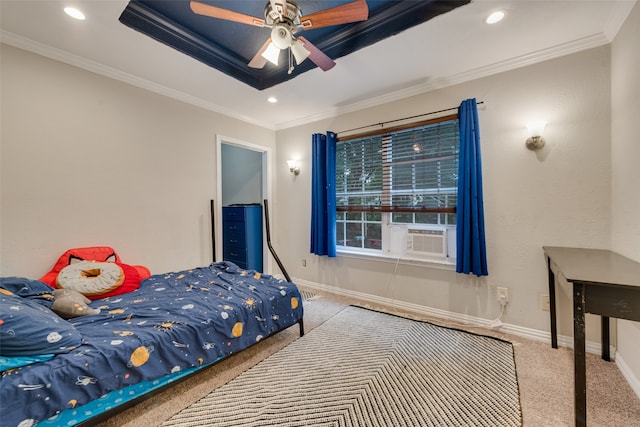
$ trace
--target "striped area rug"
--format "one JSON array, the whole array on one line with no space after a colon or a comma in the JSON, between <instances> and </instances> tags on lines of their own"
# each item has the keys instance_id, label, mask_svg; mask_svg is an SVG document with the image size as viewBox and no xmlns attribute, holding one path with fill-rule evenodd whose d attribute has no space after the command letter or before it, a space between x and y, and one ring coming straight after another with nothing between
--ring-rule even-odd
<instances>
[{"instance_id":1,"label":"striped area rug","mask_svg":"<svg viewBox=\"0 0 640 427\"><path fill-rule=\"evenodd\" d=\"M303 301L311 301L315 299L319 298L319 295L312 292L300 289L300 293L302 297Z\"/></svg>"},{"instance_id":2,"label":"striped area rug","mask_svg":"<svg viewBox=\"0 0 640 427\"><path fill-rule=\"evenodd\" d=\"M257 426L353 426L420 426L521 426L522 422L518 387L512 344L503 341L356 307L350 306L304 336L166 421L163 427L212 426L220 427Z\"/></svg>"}]
</instances>

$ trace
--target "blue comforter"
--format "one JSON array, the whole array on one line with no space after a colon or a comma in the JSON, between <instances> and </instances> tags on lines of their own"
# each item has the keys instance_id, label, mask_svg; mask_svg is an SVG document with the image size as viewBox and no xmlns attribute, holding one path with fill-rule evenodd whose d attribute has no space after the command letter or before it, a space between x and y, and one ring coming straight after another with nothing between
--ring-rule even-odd
<instances>
[{"instance_id":1,"label":"blue comforter","mask_svg":"<svg viewBox=\"0 0 640 427\"><path fill-rule=\"evenodd\" d=\"M90 307L102 309L100 314L69 320L83 336L83 344L69 353L59 354L47 361L4 371L0 381L0 417L3 426L28 426L53 416L63 410L78 407L99 398L109 392L185 370L206 365L246 348L252 344L301 320L303 315L301 295L294 284L252 271L241 270L232 263L223 262L200 268L152 276L143 282L138 290L130 293L93 301Z\"/></svg>"}]
</instances>

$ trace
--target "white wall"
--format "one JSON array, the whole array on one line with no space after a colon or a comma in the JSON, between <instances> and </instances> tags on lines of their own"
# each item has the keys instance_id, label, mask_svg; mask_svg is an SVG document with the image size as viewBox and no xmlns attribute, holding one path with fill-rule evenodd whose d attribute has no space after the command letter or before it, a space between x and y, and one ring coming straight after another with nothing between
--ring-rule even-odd
<instances>
[{"instance_id":1,"label":"white wall","mask_svg":"<svg viewBox=\"0 0 640 427\"><path fill-rule=\"evenodd\" d=\"M270 147L275 146L275 132L239 121L5 45L1 45L2 126L1 137L0 274L38 277L47 272L65 249L105 244L114 247L126 263L146 265L155 273L205 265L211 262L209 200L215 197L216 134Z\"/></svg>"},{"instance_id":2,"label":"white wall","mask_svg":"<svg viewBox=\"0 0 640 427\"><path fill-rule=\"evenodd\" d=\"M640 48L637 43L640 38L640 4L636 4L634 8L612 44L612 249L640 263L640 190L637 185L640 181L640 169L637 164L640 160L640 87L637 80L640 75ZM635 378L640 378L640 322L618 321L618 358L624 362ZM636 384L635 391L640 397L640 384Z\"/></svg>"},{"instance_id":3,"label":"white wall","mask_svg":"<svg viewBox=\"0 0 640 427\"><path fill-rule=\"evenodd\" d=\"M543 245L596 247L608 248L610 244L611 138L610 119L610 48L606 46L439 90L377 107L304 126L278 131L278 165L297 153L302 158L302 173L294 179L282 168L278 168L279 206L277 220L280 255L292 276L309 281L491 320L500 314L495 294L497 285L509 288L509 303L502 321L537 330L549 330L548 313L537 308L538 294L548 293ZM464 99L472 97L485 102L479 111L483 164L489 277L478 279L449 271L400 264L394 277L395 264L340 257L333 259L309 255L311 133L329 130L339 131L456 106ZM539 152L535 153L525 149L526 123L535 118L547 119L546 137L547 145ZM568 296L561 293L559 303L559 333L572 336L572 312ZM591 318L588 327L588 340L598 341L599 325ZM308 258L307 268L302 267L301 258Z\"/></svg>"},{"instance_id":4,"label":"white wall","mask_svg":"<svg viewBox=\"0 0 640 427\"><path fill-rule=\"evenodd\" d=\"M537 309L538 294L548 292L542 245L608 247L639 260L638 234L640 207L632 183L638 182L638 169L629 160L638 158L638 100L630 98L639 70L637 49L638 9L637 5L612 47L602 47L308 125L275 132L235 120L2 44L1 81L2 90L0 172L0 274L37 277L47 271L62 251L78 246L113 245L127 263L148 265L154 273L207 264L210 260L209 200L215 195L215 137L219 134L258 145L277 147L275 167L277 192L270 196L274 246L292 277L487 319L498 316L495 286L508 286L510 299L503 322L548 331L548 313ZM338 131L455 106L469 96L485 102L480 111L484 175L489 278L478 279L439 269L399 265L394 277L395 264L341 257L329 259L309 255L311 133L329 130ZM637 325L620 321L620 355L638 372ZM526 121L538 118L547 119L546 147L535 154L525 149ZM559 295L560 334L571 335L571 309L566 295ZM293 177L286 168L286 159L300 158L301 175ZM598 341L598 322L588 324L588 339Z\"/></svg>"},{"instance_id":5,"label":"white wall","mask_svg":"<svg viewBox=\"0 0 640 427\"><path fill-rule=\"evenodd\" d=\"M449 311L492 319L499 311L493 294L496 286L509 286L510 302L503 321L548 332L548 315L537 308L537 295L547 291L545 266L540 247L546 245L610 248L640 262L640 168L636 165L640 158L640 88L637 77L640 73L640 6L636 5L612 46L599 48L551 61L309 125L278 132L278 164L296 156L302 159L302 173L296 178L279 169L280 208L277 220L281 257L293 276L305 280ZM474 97L487 103L480 111L484 165L485 200L490 277L481 280L463 277L447 271L400 265L394 278L395 264L345 258L327 259L310 255L308 247L311 166L310 135L314 132L337 131L454 106L466 97ZM639 396L640 360L640 323L618 321L617 339L618 357ZM548 119L546 148L536 155L524 149L525 121L537 117ZM571 309L568 296L561 292L559 298L560 334L571 336ZM599 342L599 321L590 315L587 326L588 340ZM301 265L300 258L308 260L306 269Z\"/></svg>"}]
</instances>

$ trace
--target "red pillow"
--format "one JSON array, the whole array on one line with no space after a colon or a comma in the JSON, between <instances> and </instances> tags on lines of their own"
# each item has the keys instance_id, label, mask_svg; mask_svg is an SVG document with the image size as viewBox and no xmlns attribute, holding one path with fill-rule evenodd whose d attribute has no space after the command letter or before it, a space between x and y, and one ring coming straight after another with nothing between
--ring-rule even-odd
<instances>
[{"instance_id":1,"label":"red pillow","mask_svg":"<svg viewBox=\"0 0 640 427\"><path fill-rule=\"evenodd\" d=\"M132 266L136 269L140 277L141 281L146 279L150 277L151 275L150 271L147 267L139 265Z\"/></svg>"},{"instance_id":2,"label":"red pillow","mask_svg":"<svg viewBox=\"0 0 640 427\"><path fill-rule=\"evenodd\" d=\"M71 264L74 259L80 261L85 260L89 261L110 262L114 262L119 263L121 260L113 248L106 246L96 246L92 247L78 248L68 250L60 256L56 263L50 271L42 277L39 280L56 289L56 280L59 272L65 267Z\"/></svg>"},{"instance_id":3,"label":"red pillow","mask_svg":"<svg viewBox=\"0 0 640 427\"><path fill-rule=\"evenodd\" d=\"M123 283L117 288L107 293L94 296L87 296L91 299L96 299L130 292L136 289L140 286L141 281L149 277L151 272L144 266L133 266L121 263L121 259L112 247L104 246L96 246L94 247L77 248L67 250L58 260L52 269L39 280L47 284L53 288L56 288L56 280L59 273L63 268L71 264L73 260L83 260L105 262L115 262L123 269L124 279Z\"/></svg>"}]
</instances>

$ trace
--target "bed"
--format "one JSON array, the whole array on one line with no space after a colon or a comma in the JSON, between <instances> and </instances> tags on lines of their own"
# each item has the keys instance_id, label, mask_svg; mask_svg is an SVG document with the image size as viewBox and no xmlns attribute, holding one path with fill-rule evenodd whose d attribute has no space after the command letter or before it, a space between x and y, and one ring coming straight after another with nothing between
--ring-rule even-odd
<instances>
[{"instance_id":1,"label":"bed","mask_svg":"<svg viewBox=\"0 0 640 427\"><path fill-rule=\"evenodd\" d=\"M158 389L167 387L177 380L192 374L271 335L298 323L303 335L303 312L301 295L295 284L253 271L244 271L228 261L203 267L152 276L142 282L135 291L92 301L89 305L101 313L64 320L59 317L45 319L47 339L53 334L59 345L53 354L41 354L21 362L19 357L2 357L5 368L0 378L0 417L3 426L64 425L89 424L144 398ZM39 305L44 313L51 301L43 296L40 281L23 280L18 293L15 288L0 290L6 313L23 304ZM3 334L13 333L6 322L0 321Z\"/></svg>"}]
</instances>

